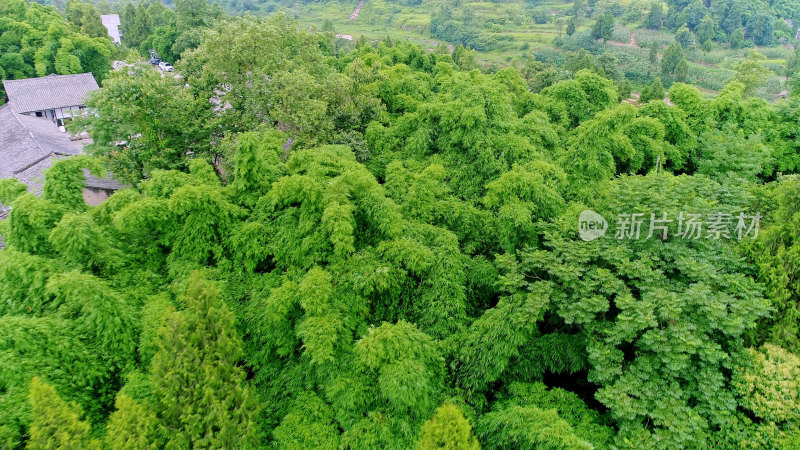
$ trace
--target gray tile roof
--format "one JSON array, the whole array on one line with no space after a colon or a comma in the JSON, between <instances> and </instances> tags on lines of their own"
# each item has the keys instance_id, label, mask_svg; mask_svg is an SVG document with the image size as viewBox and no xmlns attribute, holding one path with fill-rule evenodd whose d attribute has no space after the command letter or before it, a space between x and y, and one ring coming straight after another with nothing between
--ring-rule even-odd
<instances>
[{"instance_id":1,"label":"gray tile roof","mask_svg":"<svg viewBox=\"0 0 800 450\"><path fill-rule=\"evenodd\" d=\"M7 178L16 178L30 187L31 191L37 193L42 189L41 171L50 167L52 157L67 156L81 154L82 146L78 143L71 141L67 134L61 132L55 124L48 119L32 117L16 113L11 105L7 104L0 107L0 177Z\"/></svg>"},{"instance_id":2,"label":"gray tile roof","mask_svg":"<svg viewBox=\"0 0 800 450\"><path fill-rule=\"evenodd\" d=\"M28 186L31 193L40 194L44 179L43 172L51 166L56 159L82 154L83 143L72 141L67 133L61 132L55 124L48 119L32 117L19 114L13 109L15 105L8 104L0 106L0 178L16 178ZM113 180L92 177L87 177L87 186L102 189L115 190L124 186Z\"/></svg>"},{"instance_id":3,"label":"gray tile roof","mask_svg":"<svg viewBox=\"0 0 800 450\"><path fill-rule=\"evenodd\" d=\"M98 178L90 174L88 170L84 169L84 174L86 181L86 186L90 188L100 189L114 191L122 189L127 186L109 177L105 178Z\"/></svg>"},{"instance_id":4,"label":"gray tile roof","mask_svg":"<svg viewBox=\"0 0 800 450\"><path fill-rule=\"evenodd\" d=\"M70 75L49 75L45 77L14 80L4 80L3 84L10 103L14 104L15 110L19 113L25 113L53 109L74 107L84 105L84 100L88 93L99 88L98 84L91 73Z\"/></svg>"}]
</instances>

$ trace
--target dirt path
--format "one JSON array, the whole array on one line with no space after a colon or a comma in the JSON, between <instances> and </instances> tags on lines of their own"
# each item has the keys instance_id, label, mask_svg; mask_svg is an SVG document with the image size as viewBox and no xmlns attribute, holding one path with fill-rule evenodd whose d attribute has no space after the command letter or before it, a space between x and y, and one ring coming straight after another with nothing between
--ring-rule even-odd
<instances>
[{"instance_id":1,"label":"dirt path","mask_svg":"<svg viewBox=\"0 0 800 450\"><path fill-rule=\"evenodd\" d=\"M631 35L630 41L627 43L616 41L612 41L610 40L606 43L617 46L632 47L638 47L638 44L635 38L635 34L633 32Z\"/></svg>"},{"instance_id":2,"label":"dirt path","mask_svg":"<svg viewBox=\"0 0 800 450\"><path fill-rule=\"evenodd\" d=\"M358 18L360 11L364 4L364 0L360 0L358 4L352 14L350 15L349 20L354 20Z\"/></svg>"}]
</instances>

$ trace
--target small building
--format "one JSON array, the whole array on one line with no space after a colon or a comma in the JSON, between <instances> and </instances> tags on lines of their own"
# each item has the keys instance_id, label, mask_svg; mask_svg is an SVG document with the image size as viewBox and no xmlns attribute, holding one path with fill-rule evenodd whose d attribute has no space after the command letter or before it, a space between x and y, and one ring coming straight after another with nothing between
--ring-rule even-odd
<instances>
[{"instance_id":1,"label":"small building","mask_svg":"<svg viewBox=\"0 0 800 450\"><path fill-rule=\"evenodd\" d=\"M108 31L108 35L112 40L114 44L121 44L121 33L119 29L120 23L120 18L118 14L109 14L107 15L101 15L101 19L102 23Z\"/></svg>"},{"instance_id":2,"label":"small building","mask_svg":"<svg viewBox=\"0 0 800 450\"><path fill-rule=\"evenodd\" d=\"M89 138L77 139L61 131L54 122L45 118L22 114L15 110L15 104L8 103L0 107L0 178L15 178L26 185L31 193L41 195L44 183L44 171L52 166L56 160L81 154L85 145L91 142ZM84 199L88 205L95 206L107 199L113 192L125 186L111 178L99 179L84 171L86 182L83 192ZM0 220L6 218L10 212L9 205L0 204ZM0 249L4 246L0 238Z\"/></svg>"},{"instance_id":3,"label":"small building","mask_svg":"<svg viewBox=\"0 0 800 450\"><path fill-rule=\"evenodd\" d=\"M91 73L70 75L49 75L44 77L14 80L4 80L3 84L10 104L12 104L16 113L22 115L50 119L63 131L64 119L68 118L85 109L84 99L91 92L100 88Z\"/></svg>"},{"instance_id":4,"label":"small building","mask_svg":"<svg viewBox=\"0 0 800 450\"><path fill-rule=\"evenodd\" d=\"M60 131L52 121L17 113L11 103L0 106L0 178L16 178L28 186L28 190L37 195L41 193L44 179L42 172L52 166L54 160L82 154L84 146L92 142L88 137L76 138ZM89 205L95 206L107 198L115 191L124 186L111 178L99 179L85 171L86 183L84 198Z\"/></svg>"}]
</instances>

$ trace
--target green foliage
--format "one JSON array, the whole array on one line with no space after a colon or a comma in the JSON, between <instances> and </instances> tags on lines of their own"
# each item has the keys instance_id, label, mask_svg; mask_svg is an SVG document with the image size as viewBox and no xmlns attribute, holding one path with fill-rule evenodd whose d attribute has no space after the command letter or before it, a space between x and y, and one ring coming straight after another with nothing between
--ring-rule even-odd
<instances>
[{"instance_id":1,"label":"green foliage","mask_svg":"<svg viewBox=\"0 0 800 450\"><path fill-rule=\"evenodd\" d=\"M497 72L496 77L503 79L504 84L496 82L491 77L472 72L439 72L434 81L438 95L414 106L391 122L388 126L373 121L366 131L367 142L374 150L369 166L379 177L383 177L388 163L395 159L410 159L442 163L450 177L448 184L457 195L477 201L485 185L512 167L515 162L541 158L543 152L557 144L558 135L554 126L534 111L536 98L524 93L524 82L515 70ZM581 75L582 86L586 92L580 91L581 95L588 97L596 104L616 95L611 84L602 83L600 78L587 73ZM512 89L523 89L519 113L515 111ZM409 94L417 92L409 86Z\"/></svg>"},{"instance_id":2,"label":"green foliage","mask_svg":"<svg viewBox=\"0 0 800 450\"><path fill-rule=\"evenodd\" d=\"M698 43L704 44L708 42L715 37L715 24L712 18L707 15L699 24L696 29L696 35Z\"/></svg>"},{"instance_id":3,"label":"green foliage","mask_svg":"<svg viewBox=\"0 0 800 450\"><path fill-rule=\"evenodd\" d=\"M760 350L749 348L744 366L735 368L732 384L735 391L741 398L740 404L745 408L751 411L759 418L778 423L789 421L794 423L800 416L800 358L775 345L765 344Z\"/></svg>"},{"instance_id":4,"label":"green foliage","mask_svg":"<svg viewBox=\"0 0 800 450\"><path fill-rule=\"evenodd\" d=\"M111 414L104 443L108 448L115 449L133 448L140 449L156 449L158 440L155 415L150 411L146 409L126 394L118 394L115 404L116 410Z\"/></svg>"},{"instance_id":5,"label":"green foliage","mask_svg":"<svg viewBox=\"0 0 800 450\"><path fill-rule=\"evenodd\" d=\"M24 184L13 178L4 178L0 180L0 204L10 205L13 201L27 190L27 186Z\"/></svg>"},{"instance_id":6,"label":"green foliage","mask_svg":"<svg viewBox=\"0 0 800 450\"><path fill-rule=\"evenodd\" d=\"M441 400L442 378L444 374L444 362L434 341L411 324L401 321L394 325L386 323L376 328L370 328L367 335L355 343L353 361L349 371L342 372L327 383L326 391L334 406L338 411L339 421L345 429L342 438L342 445L353 447L379 445L391 448L407 448L413 444L419 428L425 419L431 416Z\"/></svg>"},{"instance_id":7,"label":"green foliage","mask_svg":"<svg viewBox=\"0 0 800 450\"><path fill-rule=\"evenodd\" d=\"M74 267L88 270L95 273L100 273L114 264L119 255L113 254L108 242L101 229L88 214L68 214L63 216L53 229L48 239L58 255L64 259L68 264Z\"/></svg>"},{"instance_id":8,"label":"green foliage","mask_svg":"<svg viewBox=\"0 0 800 450\"><path fill-rule=\"evenodd\" d=\"M697 173L705 174L720 182L732 183L741 179L753 182L766 173L771 165L770 150L762 141L758 135L751 135L746 138L742 132L735 133L716 130L703 133L699 138L701 151L696 160Z\"/></svg>"},{"instance_id":9,"label":"green foliage","mask_svg":"<svg viewBox=\"0 0 800 450\"><path fill-rule=\"evenodd\" d=\"M665 95L665 91L662 83L660 78L657 76L652 85L645 87L641 92L639 99L639 103L643 104L654 100L659 101L663 100Z\"/></svg>"},{"instance_id":10,"label":"green foliage","mask_svg":"<svg viewBox=\"0 0 800 450\"><path fill-rule=\"evenodd\" d=\"M689 117L681 108L671 107L663 102L652 102L642 106L639 110L639 115L656 119L664 128L664 139L668 145L664 145L664 153L662 157L660 166L674 171L690 169L696 154L697 138L694 131L689 126Z\"/></svg>"},{"instance_id":11,"label":"green foliage","mask_svg":"<svg viewBox=\"0 0 800 450\"><path fill-rule=\"evenodd\" d=\"M696 136L709 129L712 125L714 121L713 112L708 101L703 98L701 93L696 87L682 83L675 83L670 87L669 92L670 100L686 114L686 122L692 133Z\"/></svg>"},{"instance_id":12,"label":"green foliage","mask_svg":"<svg viewBox=\"0 0 800 450\"><path fill-rule=\"evenodd\" d=\"M252 208L258 200L283 173L283 165L279 158L281 146L281 137L278 133L267 132L262 135L255 133L248 133L240 135L236 146L236 152L233 158L234 170L231 176L230 185L239 204L246 207Z\"/></svg>"},{"instance_id":13,"label":"green foliage","mask_svg":"<svg viewBox=\"0 0 800 450\"><path fill-rule=\"evenodd\" d=\"M736 67L736 75L733 80L743 84L745 94L752 94L755 89L763 85L766 81L766 79L770 72L763 64L766 57L759 53L751 50L747 58L741 62Z\"/></svg>"},{"instance_id":14,"label":"green foliage","mask_svg":"<svg viewBox=\"0 0 800 450\"><path fill-rule=\"evenodd\" d=\"M86 206L83 199L83 189L85 185L85 178L82 169L87 168L96 176L104 175L99 161L84 156L57 161L45 172L45 184L42 197L67 210L74 211L84 210Z\"/></svg>"},{"instance_id":15,"label":"green foliage","mask_svg":"<svg viewBox=\"0 0 800 450\"><path fill-rule=\"evenodd\" d=\"M657 29L661 28L663 21L664 17L664 13L660 2L655 2L651 7L650 11L647 16L646 22L646 26L651 29Z\"/></svg>"},{"instance_id":16,"label":"green foliage","mask_svg":"<svg viewBox=\"0 0 800 450\"><path fill-rule=\"evenodd\" d=\"M607 180L617 174L647 172L661 162L665 164L668 160L673 168L681 168L688 157L686 153L691 143L683 141L692 137L685 136L686 130L681 128L680 116L653 114L658 107L643 109L645 114L637 117L635 108L627 103L623 103L615 108L602 111L592 119L584 122L574 132L567 143L567 150L562 159L562 165L574 178L581 181L572 185L576 192L592 188L591 183ZM666 133L665 126L669 126L671 133L670 139L665 139ZM658 117L663 117L663 122L648 116L647 112ZM676 148L671 141L682 144L680 148Z\"/></svg>"},{"instance_id":17,"label":"green foliage","mask_svg":"<svg viewBox=\"0 0 800 450\"><path fill-rule=\"evenodd\" d=\"M54 303L58 305L58 316L73 320L74 332L84 337L86 344L94 353L95 357L103 361L109 371L115 369L124 372L132 364L135 352L136 331L130 307L125 299L115 292L102 280L90 275L72 272L51 277L47 285L47 293L51 295Z\"/></svg>"},{"instance_id":18,"label":"green foliage","mask_svg":"<svg viewBox=\"0 0 800 450\"><path fill-rule=\"evenodd\" d=\"M543 95L564 104L571 127L575 127L582 122L590 118L596 113L617 103L619 99L616 90L610 81L587 70L577 72L574 80L561 81L543 90Z\"/></svg>"},{"instance_id":19,"label":"green foliage","mask_svg":"<svg viewBox=\"0 0 800 450\"><path fill-rule=\"evenodd\" d=\"M214 285L195 274L184 300L188 309L170 313L159 333L159 347L151 362L152 385L156 416L167 446L247 447L256 444L259 435L258 424L255 419L258 409L255 399L246 383L243 370L237 365L242 355L241 343L234 328L234 317L227 307L218 297L218 290Z\"/></svg>"},{"instance_id":20,"label":"green foliage","mask_svg":"<svg viewBox=\"0 0 800 450\"><path fill-rule=\"evenodd\" d=\"M189 160L186 156L189 151L195 156L214 156L210 141L216 123L209 97L197 97L180 82L142 65L138 65L112 74L104 84L104 89L92 93L87 101L87 106L96 109L98 115L90 115L79 121L80 126L90 132L94 141L87 150L106 159L110 168L117 178L132 183L150 176L155 169L187 169Z\"/></svg>"},{"instance_id":21,"label":"green foliage","mask_svg":"<svg viewBox=\"0 0 800 450\"><path fill-rule=\"evenodd\" d=\"M510 364L523 351L523 346L535 333L530 324L542 318L550 300L549 286L539 285L531 292L524 294L506 295L501 298L495 307L489 309L472 324L459 343L455 364L456 379L460 386L469 394L479 393L486 390L490 384L499 380ZM506 291L510 291L518 287L520 280L516 277L501 277L500 281ZM512 269L516 269L516 262L508 257L502 257L500 263Z\"/></svg>"},{"instance_id":22,"label":"green foliage","mask_svg":"<svg viewBox=\"0 0 800 450\"><path fill-rule=\"evenodd\" d=\"M603 419L596 411L592 410L575 394L560 388L549 389L542 383L515 383L508 384L508 392L503 394L494 407L498 409L516 405L527 407L534 407L543 410L553 410L558 413L559 417L568 423L578 438L590 443L596 448L605 448L610 445L613 434L613 430L603 424Z\"/></svg>"},{"instance_id":23,"label":"green foliage","mask_svg":"<svg viewBox=\"0 0 800 450\"><path fill-rule=\"evenodd\" d=\"M662 78L669 81L670 85L672 81L683 82L685 81L688 70L688 64L684 55L684 51L680 44L676 43L672 43L664 53L661 62L661 70Z\"/></svg>"},{"instance_id":24,"label":"green foliage","mask_svg":"<svg viewBox=\"0 0 800 450\"><path fill-rule=\"evenodd\" d=\"M782 177L779 182L762 188L763 196L762 204L769 208L764 214L772 218L766 223L757 240L747 247L747 253L759 269L759 278L765 285L775 311L770 319L765 321L759 329L755 340L759 343L767 341L796 353L800 350L800 328L798 319L800 312L800 303L798 303L797 286L798 275L796 262L799 248L798 241L797 224L800 219L798 191L799 182L796 176Z\"/></svg>"},{"instance_id":25,"label":"green foliage","mask_svg":"<svg viewBox=\"0 0 800 450\"><path fill-rule=\"evenodd\" d=\"M576 26L575 22L574 17L571 17L569 21L566 29L566 33L568 36L572 36L575 32L576 30Z\"/></svg>"},{"instance_id":26,"label":"green foliage","mask_svg":"<svg viewBox=\"0 0 800 450\"><path fill-rule=\"evenodd\" d=\"M286 16L221 18L218 7L201 0L179 0L174 12L156 2L122 7L126 43L176 62L179 79L136 64L113 74L88 102L98 112L83 119L98 155L58 160L47 173L41 198L16 181L0 181L0 202L12 209L0 226L6 246L0 254L0 444L17 447L39 440L77 439L79 448L470 448L570 448L793 448L797 440L797 309L797 179L783 174L799 168L797 97L772 104L756 96L765 61L754 56L739 65L739 74L715 96L678 81L731 70L722 42L744 26L750 32L759 12L729 3L671 3L665 20L661 5L576 3L562 51L535 48L507 66L484 65L483 55L459 44L450 56L445 41L433 52L391 36L373 47L366 37L352 45L331 35L342 24L332 17L320 33ZM446 4L434 5L430 31L484 49L503 45L495 36L527 19L500 17L511 5ZM0 5L1 70L28 75L37 57L24 25L46 9L12 0ZM761 210L763 227L757 239L687 239L676 235L679 213L751 213ZM78 41L53 24L39 30L60 40L38 56L42 70L86 69ZM84 168L103 176L102 162L130 184L96 208L83 204ZM586 16L591 10L601 39L633 40L625 27L610 35L615 17L637 24L661 15L653 26L679 32L635 30L641 48L594 42ZM578 213L589 207L609 220L608 235L589 243L577 238ZM624 213L643 213L640 239L615 239ZM68 19L77 28L94 24L94 8L70 3ZM715 52L689 49L691 35L704 33L711 19ZM667 233L646 237L649 212L670 217ZM630 93L630 80L647 86L637 106L619 100ZM761 49L774 61L789 56L783 49ZM702 56L716 71L687 63ZM663 47L662 73L653 73Z\"/></svg>"},{"instance_id":27,"label":"green foliage","mask_svg":"<svg viewBox=\"0 0 800 450\"><path fill-rule=\"evenodd\" d=\"M370 329L367 335L356 343L355 348L356 359L361 367L377 381L381 396L389 403L390 407L398 412L402 411L412 417L424 417L435 408L439 381L443 373L443 361L431 338L420 331L413 325L401 321L394 325L385 323L379 327Z\"/></svg>"},{"instance_id":28,"label":"green foliage","mask_svg":"<svg viewBox=\"0 0 800 450\"><path fill-rule=\"evenodd\" d=\"M594 396L607 406L620 428L619 442L638 435L673 443L702 441L715 424L721 424L736 405L722 369L735 354L744 334L755 326L755 320L767 316L768 302L760 296L759 286L735 269L740 263L730 247L716 241L652 240L611 241L600 239L589 245L571 240L572 227L563 225L546 228L544 250L524 251L520 257L521 265L506 277L526 276L520 292L533 291L543 278L565 289L553 292L549 310L560 317L565 326L578 327L588 334L587 350L591 367L588 379L601 386ZM625 177L614 183L607 209L594 206L599 212L648 210L663 211L676 218L680 208L715 209L737 208L735 204L704 204L693 192L725 189L709 180L663 175L642 177ZM577 210L564 217L565 225L574 223ZM554 260L555 255L561 255L562 264ZM685 280L676 285L669 280Z\"/></svg>"},{"instance_id":29,"label":"green foliage","mask_svg":"<svg viewBox=\"0 0 800 450\"><path fill-rule=\"evenodd\" d=\"M198 49L185 57L186 74L191 84L206 85L210 82L220 86L215 92L206 92L206 99L212 96L219 98L220 106L229 101L231 108L225 112L227 121L238 128L251 129L261 123L268 123L288 132L290 137L312 143L326 142L334 132L334 119L343 114L340 110L345 108L344 102L352 101L352 114L359 117L364 107L352 87L351 81L335 71L329 66L320 47L318 37L298 28L297 24L283 15L275 15L266 20L251 18L228 22L212 29Z\"/></svg>"},{"instance_id":30,"label":"green foliage","mask_svg":"<svg viewBox=\"0 0 800 450\"><path fill-rule=\"evenodd\" d=\"M776 110L776 114L771 125L768 129L767 134L770 138L770 143L774 150L773 153L775 160L777 170L786 173L795 173L800 166L800 152L797 151L797 141L795 137L798 131L798 122L795 117L798 113L796 106L800 100L796 97L791 98L793 99L778 104Z\"/></svg>"},{"instance_id":31,"label":"green foliage","mask_svg":"<svg viewBox=\"0 0 800 450\"><path fill-rule=\"evenodd\" d=\"M465 419L459 408L451 403L445 403L437 409L435 413L422 427L417 445L417 449L424 450L440 449L457 450L476 450L480 448L469 421Z\"/></svg>"},{"instance_id":32,"label":"green foliage","mask_svg":"<svg viewBox=\"0 0 800 450\"><path fill-rule=\"evenodd\" d=\"M107 31L101 24L99 14L93 5L74 1L70 2L66 18L60 15L55 8L23 0L7 0L0 8L0 74L2 79L17 79L54 74L70 74L91 72L99 82L106 76L110 68L110 59L113 47L107 36Z\"/></svg>"},{"instance_id":33,"label":"green foliage","mask_svg":"<svg viewBox=\"0 0 800 450\"><path fill-rule=\"evenodd\" d=\"M22 435L30 422L32 413L25 405L31 378L35 375L48 376L48 381L59 388L65 397L77 402L93 419L100 419L103 402L113 399L108 394L113 388L113 382L102 364L72 330L70 320L49 317L43 318L33 318L17 316L4 316L0 324L2 370L0 375L3 385L9 387L3 394L3 423Z\"/></svg>"},{"instance_id":34,"label":"green foliage","mask_svg":"<svg viewBox=\"0 0 800 450\"><path fill-rule=\"evenodd\" d=\"M11 204L12 210L9 216L8 232L4 234L4 240L9 246L28 253L46 255L53 252L48 240L50 231L55 224L60 220L62 209L53 203L29 193L25 193L17 197Z\"/></svg>"},{"instance_id":35,"label":"green foliage","mask_svg":"<svg viewBox=\"0 0 800 450\"><path fill-rule=\"evenodd\" d=\"M145 4L134 5L128 2L125 6L120 17L121 27L124 31L122 38L125 44L136 50L141 45L153 31L153 21L149 11Z\"/></svg>"},{"instance_id":36,"label":"green foliage","mask_svg":"<svg viewBox=\"0 0 800 450\"><path fill-rule=\"evenodd\" d=\"M516 446L528 448L555 449L589 449L593 448L590 443L579 438L569 424L558 416L555 410L543 410L535 406L522 406L513 404L483 415L478 424L478 436L484 444L484 448L495 449L510 448Z\"/></svg>"},{"instance_id":37,"label":"green foliage","mask_svg":"<svg viewBox=\"0 0 800 450\"><path fill-rule=\"evenodd\" d=\"M52 273L56 272L57 268L55 262L39 256L32 255L9 248L0 257L0 279L5 287L0 294L1 304L0 311L4 314L19 314L27 312L35 315L39 315L46 311L52 311L52 305L48 304L50 299L45 290L47 281Z\"/></svg>"},{"instance_id":38,"label":"green foliage","mask_svg":"<svg viewBox=\"0 0 800 450\"><path fill-rule=\"evenodd\" d=\"M606 13L597 19L594 26L592 30L592 36L596 39L602 39L607 42L612 37L614 28L614 17L610 13Z\"/></svg>"},{"instance_id":39,"label":"green foliage","mask_svg":"<svg viewBox=\"0 0 800 450\"><path fill-rule=\"evenodd\" d=\"M732 48L737 49L742 48L746 45L745 40L744 34L742 28L738 28L730 37L729 41Z\"/></svg>"},{"instance_id":40,"label":"green foliage","mask_svg":"<svg viewBox=\"0 0 800 450\"><path fill-rule=\"evenodd\" d=\"M70 0L66 5L65 15L68 20L80 29L82 33L91 37L97 37L104 38L108 36L108 31L103 25L98 10L95 5L74 0Z\"/></svg>"},{"instance_id":41,"label":"green foliage","mask_svg":"<svg viewBox=\"0 0 800 450\"><path fill-rule=\"evenodd\" d=\"M80 420L82 413L78 405L73 403L69 404L61 400L53 387L43 382L38 378L34 378L31 382L30 399L32 410L33 419L30 430L30 438L25 447L35 449L66 448L70 449L89 448L90 444L89 433L89 424Z\"/></svg>"},{"instance_id":42,"label":"green foliage","mask_svg":"<svg viewBox=\"0 0 800 450\"><path fill-rule=\"evenodd\" d=\"M652 44L651 44L649 56L649 62L652 66L658 63L658 55L659 47L657 41L654 40Z\"/></svg>"},{"instance_id":43,"label":"green foliage","mask_svg":"<svg viewBox=\"0 0 800 450\"><path fill-rule=\"evenodd\" d=\"M694 42L694 36L689 29L685 27L681 27L676 34L675 41L679 43L683 48L689 48Z\"/></svg>"},{"instance_id":44,"label":"green foliage","mask_svg":"<svg viewBox=\"0 0 800 450\"><path fill-rule=\"evenodd\" d=\"M297 397L291 410L283 419L280 424L273 432L273 438L276 445L282 448L338 448L339 440L339 431L335 425L333 411L326 403L315 394L306 392Z\"/></svg>"},{"instance_id":45,"label":"green foliage","mask_svg":"<svg viewBox=\"0 0 800 450\"><path fill-rule=\"evenodd\" d=\"M487 207L497 211L497 231L501 247L508 253L535 240L534 222L541 220L549 220L557 216L565 203L560 193L566 181L566 175L558 167L542 162L535 162L522 166L515 166L496 180L489 183L486 188L487 192L483 202Z\"/></svg>"}]
</instances>

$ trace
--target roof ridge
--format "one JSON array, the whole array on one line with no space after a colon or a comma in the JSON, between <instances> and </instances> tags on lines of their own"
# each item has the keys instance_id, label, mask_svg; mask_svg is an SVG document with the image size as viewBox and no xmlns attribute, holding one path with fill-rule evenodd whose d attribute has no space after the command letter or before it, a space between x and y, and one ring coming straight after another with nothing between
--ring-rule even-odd
<instances>
[{"instance_id":1,"label":"roof ridge","mask_svg":"<svg viewBox=\"0 0 800 450\"><path fill-rule=\"evenodd\" d=\"M43 155L43 156L35 160L31 163L21 168L14 169L12 173L17 174L23 172L33 166L50 157L54 156L51 151L51 153ZM38 145L38 140L37 143Z\"/></svg>"},{"instance_id":2,"label":"roof ridge","mask_svg":"<svg viewBox=\"0 0 800 450\"><path fill-rule=\"evenodd\" d=\"M65 75L51 74L45 76L12 80L3 80L7 97L16 102L15 110L19 113L23 113L55 109L84 107L86 96L93 91L100 88L91 72L86 73Z\"/></svg>"}]
</instances>

